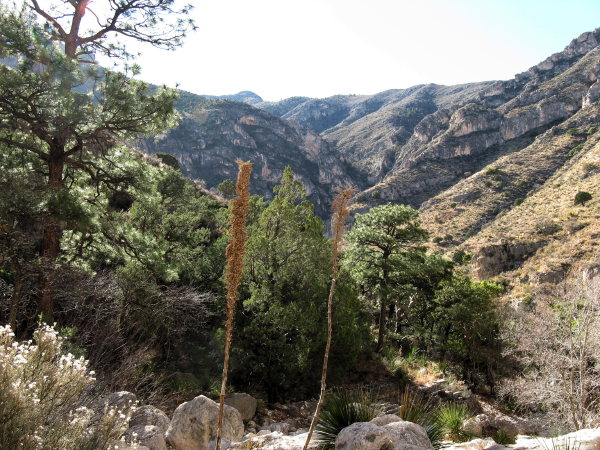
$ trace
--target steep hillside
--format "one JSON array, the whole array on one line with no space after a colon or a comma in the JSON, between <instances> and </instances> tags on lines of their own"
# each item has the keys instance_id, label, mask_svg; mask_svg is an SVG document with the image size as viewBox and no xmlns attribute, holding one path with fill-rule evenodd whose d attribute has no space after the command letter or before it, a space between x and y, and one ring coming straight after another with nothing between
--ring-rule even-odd
<instances>
[{"instance_id":1,"label":"steep hillside","mask_svg":"<svg viewBox=\"0 0 600 450\"><path fill-rule=\"evenodd\" d=\"M178 106L183 118L179 126L166 134L143 142L144 150L151 153L166 152L178 158L185 174L190 177L205 180L207 188L214 188L226 178L234 179L237 173L236 159L249 160L254 163L251 191L271 199L273 188L279 181L284 168L289 164L308 192L308 197L315 205L316 211L323 216L328 216L330 200L336 187L357 186L356 179L339 160L337 156L319 135L244 103L199 97L188 93L182 93Z\"/></svg>"},{"instance_id":2,"label":"steep hillside","mask_svg":"<svg viewBox=\"0 0 600 450\"><path fill-rule=\"evenodd\" d=\"M600 70L600 29L586 33L575 40L562 52L555 54L536 66L508 81L494 83L481 90L473 101L454 103L427 116L415 127L412 136L398 151L392 168L381 182L367 190L362 197L369 203L392 201L417 205L480 169L491 160L526 147L534 136L574 115L583 105L593 103L600 95L600 85L596 77Z\"/></svg>"},{"instance_id":3,"label":"steep hillside","mask_svg":"<svg viewBox=\"0 0 600 450\"><path fill-rule=\"evenodd\" d=\"M379 181L394 162L396 152L412 135L415 125L426 116L445 106L470 99L493 82L487 82L454 86L422 85L404 89L391 90L368 96L336 96L324 99L314 99L302 97L295 97L275 103L263 103L255 105L284 118L322 133L323 137L334 145L340 155L367 173L372 183Z\"/></svg>"}]
</instances>

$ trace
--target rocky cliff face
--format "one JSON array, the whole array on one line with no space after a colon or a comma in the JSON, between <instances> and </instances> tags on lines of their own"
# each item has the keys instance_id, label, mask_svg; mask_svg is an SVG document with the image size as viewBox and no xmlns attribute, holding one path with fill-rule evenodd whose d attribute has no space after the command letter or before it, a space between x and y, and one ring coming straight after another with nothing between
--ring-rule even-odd
<instances>
[{"instance_id":1,"label":"rocky cliff face","mask_svg":"<svg viewBox=\"0 0 600 450\"><path fill-rule=\"evenodd\" d=\"M473 98L464 96L426 116L416 125L410 138L398 151L393 165L380 183L365 192L364 199L371 199L373 190L377 191L376 201L395 201L417 205L481 168L483 164L503 155L519 149L519 139L525 145L529 144L527 136L535 136L571 117L584 106L592 104L599 97L598 78L600 71L600 29L593 32L586 33L576 39L563 51L554 55L511 80L498 82L482 87ZM428 178L427 182L414 183L415 179ZM435 171L435 181L431 180L431 171Z\"/></svg>"},{"instance_id":2,"label":"rocky cliff face","mask_svg":"<svg viewBox=\"0 0 600 450\"><path fill-rule=\"evenodd\" d=\"M249 160L254 163L251 185L252 192L271 198L273 188L279 181L285 167L290 165L307 191L308 197L314 204L316 212L324 217L328 215L330 199L336 187L356 186L351 175L327 143L316 133L262 111L244 103L204 98L187 94L181 97L179 108L182 112L183 118L179 126L166 134L143 142L144 150L151 153L166 152L175 156L180 162L184 173L190 177L204 180L208 188L214 188L226 178L235 180L237 173L236 159Z\"/></svg>"}]
</instances>

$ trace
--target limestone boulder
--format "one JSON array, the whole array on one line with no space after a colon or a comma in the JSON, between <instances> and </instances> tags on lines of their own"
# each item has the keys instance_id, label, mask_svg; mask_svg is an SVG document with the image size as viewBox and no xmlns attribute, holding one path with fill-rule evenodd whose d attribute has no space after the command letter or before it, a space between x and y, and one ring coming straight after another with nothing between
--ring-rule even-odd
<instances>
[{"instance_id":1,"label":"limestone boulder","mask_svg":"<svg viewBox=\"0 0 600 450\"><path fill-rule=\"evenodd\" d=\"M217 438L219 405L211 399L201 395L178 406L174 413L166 434L167 443L177 450L190 450L207 449L210 442ZM244 430L242 418L238 410L225 404L224 411L222 438L236 443L241 440Z\"/></svg>"},{"instance_id":2,"label":"limestone boulder","mask_svg":"<svg viewBox=\"0 0 600 450\"><path fill-rule=\"evenodd\" d=\"M248 394L244 393L235 393L225 398L225 404L231 406L235 408L239 411L241 415L243 420L247 421L252 419L256 413L257 405L257 399Z\"/></svg>"},{"instance_id":3,"label":"limestone boulder","mask_svg":"<svg viewBox=\"0 0 600 450\"><path fill-rule=\"evenodd\" d=\"M132 427L139 425L151 425L155 426L164 434L165 434L171 421L164 412L157 408L151 405L145 405L134 410L130 419L129 426Z\"/></svg>"},{"instance_id":4,"label":"limestone boulder","mask_svg":"<svg viewBox=\"0 0 600 450\"><path fill-rule=\"evenodd\" d=\"M369 422L357 422L341 430L336 439L335 446L335 450L379 450L386 449L391 450L393 447L392 438L389 433L385 428Z\"/></svg>"},{"instance_id":5,"label":"limestone boulder","mask_svg":"<svg viewBox=\"0 0 600 450\"><path fill-rule=\"evenodd\" d=\"M153 425L136 425L128 429L128 430L124 436L126 441L132 443L137 443L151 450L167 450L166 440L162 431L157 427Z\"/></svg>"}]
</instances>

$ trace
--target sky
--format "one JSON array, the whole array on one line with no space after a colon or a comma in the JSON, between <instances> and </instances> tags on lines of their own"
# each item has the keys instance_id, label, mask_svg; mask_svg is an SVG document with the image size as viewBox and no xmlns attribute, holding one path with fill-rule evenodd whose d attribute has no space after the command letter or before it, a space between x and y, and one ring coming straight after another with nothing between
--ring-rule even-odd
<instances>
[{"instance_id":1,"label":"sky","mask_svg":"<svg viewBox=\"0 0 600 450\"><path fill-rule=\"evenodd\" d=\"M404 88L423 83L454 84L488 80L509 79L562 49L573 39L600 26L600 0L289 0L191 0L195 7L193 13L199 29L187 37L184 46L171 53L145 46L139 49L143 54L136 60L142 67L140 78L153 83L175 86L199 94L223 95L249 90L272 102L293 96L326 97L338 94L372 94L389 89Z\"/></svg>"}]
</instances>

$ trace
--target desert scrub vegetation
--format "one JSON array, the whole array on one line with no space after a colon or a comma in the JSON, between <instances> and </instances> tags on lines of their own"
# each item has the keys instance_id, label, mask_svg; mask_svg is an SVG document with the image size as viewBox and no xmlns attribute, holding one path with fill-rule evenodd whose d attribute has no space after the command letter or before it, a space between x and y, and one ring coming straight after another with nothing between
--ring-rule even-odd
<instances>
[{"instance_id":1,"label":"desert scrub vegetation","mask_svg":"<svg viewBox=\"0 0 600 450\"><path fill-rule=\"evenodd\" d=\"M63 340L55 329L47 325L42 325L33 333L33 341L17 342L10 326L0 327L0 449L77 449L86 450L103 449L116 442L127 429L130 413L118 410L94 411L86 406L86 401L95 381L94 372L89 370L87 361L82 357L78 358L63 351Z\"/></svg>"},{"instance_id":2,"label":"desert scrub vegetation","mask_svg":"<svg viewBox=\"0 0 600 450\"><path fill-rule=\"evenodd\" d=\"M510 343L504 348L516 357L520 367L516 374L504 380L498 388L499 396L508 400L523 412L532 412L545 415L549 423L563 431L594 427L600 424L600 399L597 395L600 391L600 348L598 344L600 340L600 302L598 298L598 286L583 282L573 290L573 297L565 299L559 297L549 298L549 305L539 305L529 311L515 312L506 318L504 337ZM518 330L528 329L525 336Z\"/></svg>"},{"instance_id":3,"label":"desert scrub vegetation","mask_svg":"<svg viewBox=\"0 0 600 450\"><path fill-rule=\"evenodd\" d=\"M359 391L339 390L332 393L325 398L321 413L315 428L315 440L320 450L333 449L337 436L342 429L357 422L368 422L376 417L382 412L380 407L376 403L368 391L358 390Z\"/></svg>"}]
</instances>

